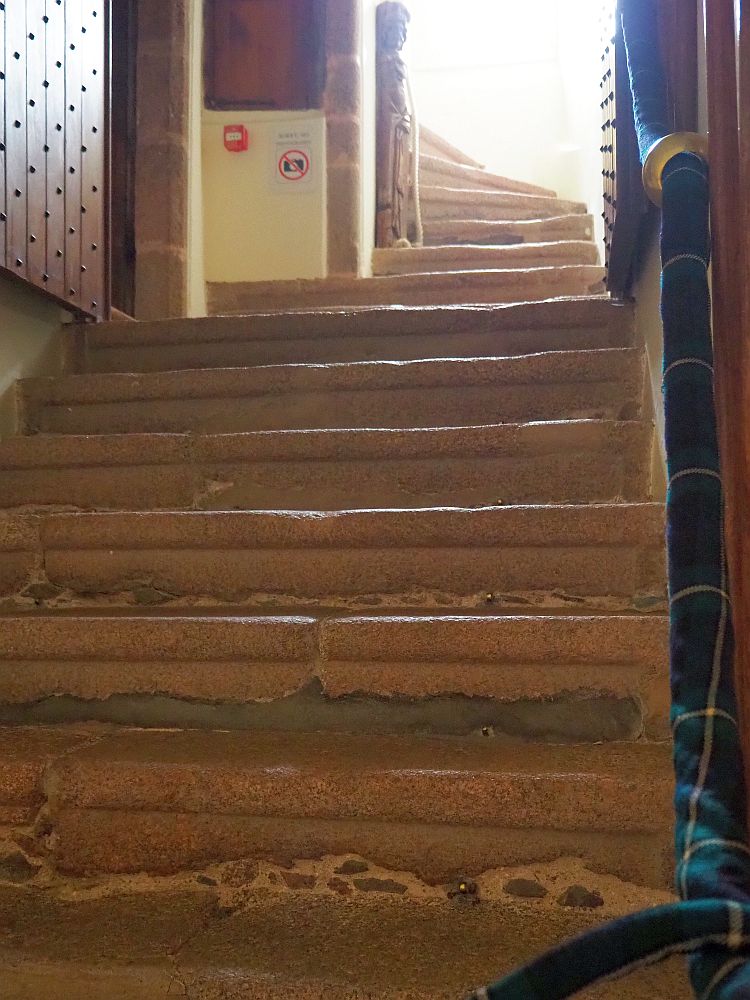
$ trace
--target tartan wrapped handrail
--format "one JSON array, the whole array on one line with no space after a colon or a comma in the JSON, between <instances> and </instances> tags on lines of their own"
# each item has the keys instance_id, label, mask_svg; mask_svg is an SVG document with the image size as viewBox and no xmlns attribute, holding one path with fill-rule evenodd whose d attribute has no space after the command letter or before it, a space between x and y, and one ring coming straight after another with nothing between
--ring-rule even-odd
<instances>
[{"instance_id":1,"label":"tartan wrapped handrail","mask_svg":"<svg viewBox=\"0 0 750 1000\"><path fill-rule=\"evenodd\" d=\"M664 335L663 385L668 476L667 529L670 611L671 722L674 741L676 886L680 901L615 920L564 944L498 982L473 993L474 1000L562 1000L595 983L623 975L676 954L689 954L692 986L698 1000L747 1000L750 996L750 857L746 821L746 798L733 666L734 644L731 601L724 542L723 492L717 436L708 270L710 255L708 168L703 137L669 132L664 71L658 54L656 4L651 0L628 0L621 5L639 151L656 201L662 203L661 258L661 310Z\"/></svg>"}]
</instances>

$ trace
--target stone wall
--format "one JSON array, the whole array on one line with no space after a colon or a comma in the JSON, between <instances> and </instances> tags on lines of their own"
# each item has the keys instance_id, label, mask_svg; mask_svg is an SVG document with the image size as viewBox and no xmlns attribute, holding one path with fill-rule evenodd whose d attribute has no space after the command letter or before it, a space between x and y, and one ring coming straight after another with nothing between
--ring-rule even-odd
<instances>
[{"instance_id":1,"label":"stone wall","mask_svg":"<svg viewBox=\"0 0 750 1000\"><path fill-rule=\"evenodd\" d=\"M361 245L361 118L362 95L361 40L361 0L328 0L326 34L327 78L324 101L327 122L328 246L328 275L355 275L359 273Z\"/></svg>"},{"instance_id":2,"label":"stone wall","mask_svg":"<svg viewBox=\"0 0 750 1000\"><path fill-rule=\"evenodd\" d=\"M187 311L188 281L188 223L189 111L190 5L188 0L167 0L159 3L138 4L137 127L136 172L136 314L139 319L184 316Z\"/></svg>"}]
</instances>

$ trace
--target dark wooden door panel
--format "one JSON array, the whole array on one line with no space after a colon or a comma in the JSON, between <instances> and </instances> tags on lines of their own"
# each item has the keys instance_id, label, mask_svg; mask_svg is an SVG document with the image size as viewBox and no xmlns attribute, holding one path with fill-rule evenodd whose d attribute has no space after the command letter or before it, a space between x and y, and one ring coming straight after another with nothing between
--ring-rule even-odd
<instances>
[{"instance_id":1,"label":"dark wooden door panel","mask_svg":"<svg viewBox=\"0 0 750 1000\"><path fill-rule=\"evenodd\" d=\"M26 251L27 225L26 88L26 3L11 6L6 0L6 50L5 54L6 96L5 114L6 126L7 246L5 266L20 278L27 278L27 255Z\"/></svg>"},{"instance_id":2,"label":"dark wooden door panel","mask_svg":"<svg viewBox=\"0 0 750 1000\"><path fill-rule=\"evenodd\" d=\"M84 0L82 20L81 69L82 74L81 117L82 138L81 143L81 255L80 304L83 309L96 313L104 285L105 234L104 187L102 183L102 165L105 161L104 132L101 125L105 117L105 75L98 57L105 48L105 20L100 11Z\"/></svg>"},{"instance_id":3,"label":"dark wooden door panel","mask_svg":"<svg viewBox=\"0 0 750 1000\"><path fill-rule=\"evenodd\" d=\"M207 0L205 7L206 104L215 108L244 108L307 109L319 106L322 94L324 62L321 7L320 0Z\"/></svg>"},{"instance_id":4,"label":"dark wooden door panel","mask_svg":"<svg viewBox=\"0 0 750 1000\"><path fill-rule=\"evenodd\" d=\"M46 7L45 0L26 0L27 52L26 70L27 82L27 122L26 131L27 153L27 277L44 281L46 270L46 169L47 165L46 144L46 107L44 83L46 79L46 34L45 25Z\"/></svg>"},{"instance_id":5,"label":"dark wooden door panel","mask_svg":"<svg viewBox=\"0 0 750 1000\"><path fill-rule=\"evenodd\" d=\"M47 112L47 144L46 209L48 213L46 237L46 271L48 275L47 288L50 293L64 299L66 294L64 253L65 245L65 138L64 125L66 117L65 84L65 8L54 0L46 0L46 14L48 18L46 48Z\"/></svg>"},{"instance_id":6,"label":"dark wooden door panel","mask_svg":"<svg viewBox=\"0 0 750 1000\"><path fill-rule=\"evenodd\" d=\"M53 295L74 311L100 318L108 312L106 215L107 177L108 4L105 0L6 0L2 7L1 55L4 78L2 96L4 140L2 153L0 267Z\"/></svg>"}]
</instances>

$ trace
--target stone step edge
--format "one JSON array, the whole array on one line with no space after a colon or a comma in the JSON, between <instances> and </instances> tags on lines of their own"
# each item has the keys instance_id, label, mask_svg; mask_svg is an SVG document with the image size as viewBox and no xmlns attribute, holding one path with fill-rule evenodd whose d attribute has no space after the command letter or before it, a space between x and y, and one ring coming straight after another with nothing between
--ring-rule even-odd
<instances>
[{"instance_id":1,"label":"stone step edge","mask_svg":"<svg viewBox=\"0 0 750 1000\"><path fill-rule=\"evenodd\" d=\"M490 188L482 189L456 187L448 184L435 184L429 183L420 186L420 197L423 203L429 205L454 202L463 205L483 204L490 205L494 204L545 209L548 206L559 207L558 215L588 214L588 208L585 203L569 199L524 193L494 190Z\"/></svg>"},{"instance_id":2,"label":"stone step edge","mask_svg":"<svg viewBox=\"0 0 750 1000\"><path fill-rule=\"evenodd\" d=\"M455 458L536 458L554 452L611 452L613 447L626 449L643 445L645 463L647 439L653 432L653 424L645 421L567 420L432 428L295 430L224 433L151 433L17 436L0 441L0 471L13 472L68 468L109 468L127 466L176 465L212 462L351 462L356 461L437 460Z\"/></svg>"},{"instance_id":3,"label":"stone step edge","mask_svg":"<svg viewBox=\"0 0 750 1000\"><path fill-rule=\"evenodd\" d=\"M638 347L543 351L530 354L488 358L459 358L416 361L369 361L317 364L286 364L237 368L188 369L167 372L123 373L91 373L20 379L17 384L22 406L136 402L183 397L186 383L191 386L190 398L212 398L217 394L230 396L284 394L300 391L349 391L389 389L427 390L453 386L520 385L537 384L585 384L613 378L611 372L603 373L597 369L600 364L643 365L643 355ZM250 385L231 385L250 379Z\"/></svg>"},{"instance_id":4,"label":"stone step edge","mask_svg":"<svg viewBox=\"0 0 750 1000\"><path fill-rule=\"evenodd\" d=\"M426 731L477 738L480 730L505 738L558 743L661 739L668 733L668 620L662 615L515 615L484 617L456 614L348 615L239 612L150 614L131 609L120 613L55 613L46 610L0 617L0 712L5 722L23 723L86 719L156 728L239 729L299 729L300 712L307 721L301 728L352 732L370 730L376 732ZM527 713L519 727L513 712ZM156 713L147 711L148 700L159 706ZM297 723L290 723L288 712L297 712ZM596 723L588 717L592 711L601 714ZM67 699L61 716L60 699Z\"/></svg>"},{"instance_id":5,"label":"stone step edge","mask_svg":"<svg viewBox=\"0 0 750 1000\"><path fill-rule=\"evenodd\" d=\"M661 549L664 543L664 504L648 503L555 505L462 508L458 507L335 511L173 511L38 513L0 515L0 552L39 552L43 557L45 550L138 549L260 549L275 550L314 549L483 548L502 546L513 548L560 546L568 547L631 546Z\"/></svg>"},{"instance_id":6,"label":"stone step edge","mask_svg":"<svg viewBox=\"0 0 750 1000\"><path fill-rule=\"evenodd\" d=\"M467 305L323 307L319 309L267 310L238 315L129 322L107 322L93 326L87 324L71 325L71 331L78 336L84 336L89 350L134 346L162 346L191 343L201 344L243 340L330 339L353 336L371 336L382 331L373 331L369 325L375 320L391 319L395 327L387 335L426 336L444 319L449 320L454 330L457 318L472 320L472 332L487 332L545 327L567 328L581 325L587 312L594 312L593 326L611 319L633 321L632 307L614 303L605 297L597 295L562 297L529 302ZM316 327L290 333L289 324L311 323ZM410 329L410 322L419 322L419 330ZM351 328L357 324L366 328L353 333Z\"/></svg>"},{"instance_id":7,"label":"stone step edge","mask_svg":"<svg viewBox=\"0 0 750 1000\"><path fill-rule=\"evenodd\" d=\"M522 193L547 197L558 199L558 193L554 190L530 183L516 180L497 174L486 169L474 167L468 164L458 163L426 152L419 157L420 174L429 177L441 176L446 177L464 178L468 181L481 185L481 189L492 189L508 192Z\"/></svg>"},{"instance_id":8,"label":"stone step edge","mask_svg":"<svg viewBox=\"0 0 750 1000\"><path fill-rule=\"evenodd\" d=\"M431 738L301 734L261 734L214 732L122 732L60 758L46 784L54 805L59 808L151 811L175 813L217 812L224 815L278 816L470 825L507 825L550 829L659 832L672 821L671 746L644 744L583 747L507 745L490 741L474 744ZM568 799L553 806L548 796L556 790L565 791ZM171 789L165 802L164 787Z\"/></svg>"}]
</instances>

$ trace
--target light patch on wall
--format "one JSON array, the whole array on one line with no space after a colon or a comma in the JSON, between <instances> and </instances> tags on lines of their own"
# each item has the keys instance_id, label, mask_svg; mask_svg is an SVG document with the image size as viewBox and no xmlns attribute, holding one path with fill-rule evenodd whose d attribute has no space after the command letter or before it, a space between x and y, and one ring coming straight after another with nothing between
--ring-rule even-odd
<instances>
[{"instance_id":1,"label":"light patch on wall","mask_svg":"<svg viewBox=\"0 0 750 1000\"><path fill-rule=\"evenodd\" d=\"M412 28L410 34L410 59L413 65L423 68L477 67L541 61L554 56L558 10L558 0L529 0L523 4L515 0L463 0L459 9L453 0L410 0L409 7L412 14ZM577 2L564 7L578 7Z\"/></svg>"}]
</instances>

